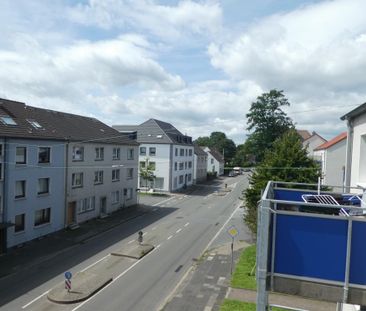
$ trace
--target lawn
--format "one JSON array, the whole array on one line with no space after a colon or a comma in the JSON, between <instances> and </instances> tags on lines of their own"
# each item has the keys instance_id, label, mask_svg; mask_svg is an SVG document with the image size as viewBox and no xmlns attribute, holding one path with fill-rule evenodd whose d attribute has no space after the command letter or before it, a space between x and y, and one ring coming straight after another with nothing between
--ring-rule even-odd
<instances>
[{"instance_id":1,"label":"lawn","mask_svg":"<svg viewBox=\"0 0 366 311\"><path fill-rule=\"evenodd\" d=\"M256 305L253 303L242 302L235 300L233 300L225 299L223 304L221 306L220 311L256 311ZM278 308L275 307L271 309L274 311L287 311L286 309Z\"/></svg>"},{"instance_id":2,"label":"lawn","mask_svg":"<svg viewBox=\"0 0 366 311\"><path fill-rule=\"evenodd\" d=\"M238 263L236 266L231 282L231 286L235 288L243 288L245 289L256 290L256 281L255 274L251 275L251 273L255 265L256 261L256 244L251 246L247 247L241 255Z\"/></svg>"}]
</instances>

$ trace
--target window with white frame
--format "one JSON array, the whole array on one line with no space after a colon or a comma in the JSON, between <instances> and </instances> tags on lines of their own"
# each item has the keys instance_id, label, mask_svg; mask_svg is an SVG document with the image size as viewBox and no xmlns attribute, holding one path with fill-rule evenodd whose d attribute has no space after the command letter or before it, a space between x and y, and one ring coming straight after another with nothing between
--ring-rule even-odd
<instances>
[{"instance_id":1,"label":"window with white frame","mask_svg":"<svg viewBox=\"0 0 366 311\"><path fill-rule=\"evenodd\" d=\"M25 197L26 191L26 181L24 180L18 180L20 181L16 181L15 186L15 197L16 199L23 198Z\"/></svg>"},{"instance_id":2,"label":"window with white frame","mask_svg":"<svg viewBox=\"0 0 366 311\"><path fill-rule=\"evenodd\" d=\"M50 163L50 158L51 148L49 147L39 147L38 150L38 163Z\"/></svg>"},{"instance_id":3,"label":"window with white frame","mask_svg":"<svg viewBox=\"0 0 366 311\"><path fill-rule=\"evenodd\" d=\"M113 191L111 194L111 202L112 204L116 204L119 203L120 199L120 193L117 189L117 191Z\"/></svg>"},{"instance_id":4,"label":"window with white frame","mask_svg":"<svg viewBox=\"0 0 366 311\"><path fill-rule=\"evenodd\" d=\"M179 184L182 184L183 182L183 175L180 175L179 178Z\"/></svg>"},{"instance_id":5,"label":"window with white frame","mask_svg":"<svg viewBox=\"0 0 366 311\"><path fill-rule=\"evenodd\" d=\"M156 154L156 147L150 147L149 150L149 155L151 156L155 156Z\"/></svg>"},{"instance_id":6,"label":"window with white frame","mask_svg":"<svg viewBox=\"0 0 366 311\"><path fill-rule=\"evenodd\" d=\"M184 156L184 150L182 147L180 150L180 156Z\"/></svg>"},{"instance_id":7,"label":"window with white frame","mask_svg":"<svg viewBox=\"0 0 366 311\"><path fill-rule=\"evenodd\" d=\"M181 162L179 164L179 170L183 170L184 168L184 164L185 163Z\"/></svg>"},{"instance_id":8,"label":"window with white frame","mask_svg":"<svg viewBox=\"0 0 366 311\"><path fill-rule=\"evenodd\" d=\"M140 147L140 155L146 155L146 147Z\"/></svg>"},{"instance_id":9,"label":"window with white frame","mask_svg":"<svg viewBox=\"0 0 366 311\"><path fill-rule=\"evenodd\" d=\"M174 165L174 170L177 171L177 162L175 162Z\"/></svg>"},{"instance_id":10,"label":"window with white frame","mask_svg":"<svg viewBox=\"0 0 366 311\"><path fill-rule=\"evenodd\" d=\"M145 161L141 161L140 164L140 168L144 169L146 166L146 162Z\"/></svg>"},{"instance_id":11,"label":"window with white frame","mask_svg":"<svg viewBox=\"0 0 366 311\"><path fill-rule=\"evenodd\" d=\"M127 188L126 196L126 200L131 200L133 197L133 189L131 188Z\"/></svg>"},{"instance_id":12,"label":"window with white frame","mask_svg":"<svg viewBox=\"0 0 366 311\"><path fill-rule=\"evenodd\" d=\"M14 120L14 119L9 116L0 116L0 120L3 124L8 125L17 125L17 124Z\"/></svg>"},{"instance_id":13,"label":"window with white frame","mask_svg":"<svg viewBox=\"0 0 366 311\"><path fill-rule=\"evenodd\" d=\"M25 147L16 147L16 164L26 164L27 152L27 148Z\"/></svg>"},{"instance_id":14,"label":"window with white frame","mask_svg":"<svg viewBox=\"0 0 366 311\"><path fill-rule=\"evenodd\" d=\"M192 168L192 161L189 161L188 164L188 168Z\"/></svg>"},{"instance_id":15,"label":"window with white frame","mask_svg":"<svg viewBox=\"0 0 366 311\"><path fill-rule=\"evenodd\" d=\"M15 233L19 232L23 232L25 229L25 215L24 213L15 216L15 219L14 224L15 222L14 231Z\"/></svg>"},{"instance_id":16,"label":"window with white frame","mask_svg":"<svg viewBox=\"0 0 366 311\"><path fill-rule=\"evenodd\" d=\"M134 158L134 149L132 148L128 148L127 153L127 159L129 160L133 160Z\"/></svg>"},{"instance_id":17,"label":"window with white frame","mask_svg":"<svg viewBox=\"0 0 366 311\"><path fill-rule=\"evenodd\" d=\"M184 165L185 169L187 169L187 162L185 162Z\"/></svg>"},{"instance_id":18,"label":"window with white frame","mask_svg":"<svg viewBox=\"0 0 366 311\"><path fill-rule=\"evenodd\" d=\"M49 193L49 189L50 179L48 178L39 178L38 181L38 187L37 194L40 195L48 194Z\"/></svg>"},{"instance_id":19,"label":"window with white frame","mask_svg":"<svg viewBox=\"0 0 366 311\"><path fill-rule=\"evenodd\" d=\"M104 158L104 147L96 147L95 150L95 160L98 161L103 160Z\"/></svg>"},{"instance_id":20,"label":"window with white frame","mask_svg":"<svg viewBox=\"0 0 366 311\"><path fill-rule=\"evenodd\" d=\"M74 146L73 149L72 156L72 160L75 161L83 161L84 159L84 147L78 146Z\"/></svg>"},{"instance_id":21,"label":"window with white frame","mask_svg":"<svg viewBox=\"0 0 366 311\"><path fill-rule=\"evenodd\" d=\"M114 149L113 147L113 154L112 156L113 160L120 160L120 149L119 147L115 147Z\"/></svg>"},{"instance_id":22,"label":"window with white frame","mask_svg":"<svg viewBox=\"0 0 366 311\"><path fill-rule=\"evenodd\" d=\"M35 129L43 129L42 125L38 122L34 120L31 120L27 119L28 123L32 125Z\"/></svg>"},{"instance_id":23,"label":"window with white frame","mask_svg":"<svg viewBox=\"0 0 366 311\"><path fill-rule=\"evenodd\" d=\"M42 209L35 211L34 218L34 226L37 226L45 224L50 223L51 209L52 208L45 208L47 209Z\"/></svg>"},{"instance_id":24,"label":"window with white frame","mask_svg":"<svg viewBox=\"0 0 366 311\"><path fill-rule=\"evenodd\" d=\"M116 169L112 170L112 179L113 183L115 181L119 181L120 179L120 169Z\"/></svg>"},{"instance_id":25,"label":"window with white frame","mask_svg":"<svg viewBox=\"0 0 366 311\"><path fill-rule=\"evenodd\" d=\"M72 187L74 188L83 187L83 173L73 173L72 176Z\"/></svg>"},{"instance_id":26,"label":"window with white frame","mask_svg":"<svg viewBox=\"0 0 366 311\"><path fill-rule=\"evenodd\" d=\"M193 149L189 149L189 156L192 156L193 151L191 150Z\"/></svg>"},{"instance_id":27,"label":"window with white frame","mask_svg":"<svg viewBox=\"0 0 366 311\"><path fill-rule=\"evenodd\" d=\"M175 148L175 156L178 156L178 148Z\"/></svg>"},{"instance_id":28,"label":"window with white frame","mask_svg":"<svg viewBox=\"0 0 366 311\"><path fill-rule=\"evenodd\" d=\"M103 184L103 171L95 171L94 174L95 172L94 177L94 183L95 185L99 184Z\"/></svg>"},{"instance_id":29,"label":"window with white frame","mask_svg":"<svg viewBox=\"0 0 366 311\"><path fill-rule=\"evenodd\" d=\"M91 197L85 198L78 201L77 206L78 204L78 212L79 214L87 212L92 211L95 209L95 196L93 196Z\"/></svg>"},{"instance_id":30,"label":"window with white frame","mask_svg":"<svg viewBox=\"0 0 366 311\"><path fill-rule=\"evenodd\" d=\"M214 159L212 157L211 159L211 164L215 163L214 162Z\"/></svg>"},{"instance_id":31,"label":"window with white frame","mask_svg":"<svg viewBox=\"0 0 366 311\"><path fill-rule=\"evenodd\" d=\"M133 172L134 172L133 168L127 168L127 179L132 179L133 177Z\"/></svg>"},{"instance_id":32,"label":"window with white frame","mask_svg":"<svg viewBox=\"0 0 366 311\"><path fill-rule=\"evenodd\" d=\"M191 181L192 177L192 175L190 174L188 174L188 181Z\"/></svg>"},{"instance_id":33,"label":"window with white frame","mask_svg":"<svg viewBox=\"0 0 366 311\"><path fill-rule=\"evenodd\" d=\"M156 162L149 162L149 169L151 170L155 170L156 168Z\"/></svg>"}]
</instances>

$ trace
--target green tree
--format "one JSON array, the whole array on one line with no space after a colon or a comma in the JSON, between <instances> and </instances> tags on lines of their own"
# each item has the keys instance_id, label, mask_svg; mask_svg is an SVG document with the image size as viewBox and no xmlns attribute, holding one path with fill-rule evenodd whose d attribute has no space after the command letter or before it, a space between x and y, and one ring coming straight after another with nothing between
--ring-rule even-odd
<instances>
[{"instance_id":1,"label":"green tree","mask_svg":"<svg viewBox=\"0 0 366 311\"><path fill-rule=\"evenodd\" d=\"M257 166L249 181L250 185L247 189L243 191L244 199L247 210L247 212L244 218L245 222L254 234L257 229L257 206L260 199L261 192L270 180L275 181L300 182L305 183L316 183L318 178L320 169L317 163L307 156L307 151L303 147L298 134L293 128L275 141L273 145L273 149L269 150L265 153L264 160L259 166Z\"/></svg>"},{"instance_id":2,"label":"green tree","mask_svg":"<svg viewBox=\"0 0 366 311\"><path fill-rule=\"evenodd\" d=\"M193 142L196 144L200 146L210 146L210 137L205 136L203 137L199 137Z\"/></svg>"},{"instance_id":3,"label":"green tree","mask_svg":"<svg viewBox=\"0 0 366 311\"><path fill-rule=\"evenodd\" d=\"M291 128L294 128L292 121L280 107L291 105L285 96L284 97L283 91L279 91L274 89L257 97L256 101L252 103L250 110L246 115L248 122L247 130L252 132L250 139L251 148L256 158L256 162L261 162L264 157L265 150L272 148L273 142Z\"/></svg>"},{"instance_id":4,"label":"green tree","mask_svg":"<svg viewBox=\"0 0 366 311\"><path fill-rule=\"evenodd\" d=\"M144 166L140 166L140 177L144 182L145 180L145 187L147 193L148 187L148 183L155 180L156 176L154 174L155 167L149 163L149 159L146 159Z\"/></svg>"}]
</instances>

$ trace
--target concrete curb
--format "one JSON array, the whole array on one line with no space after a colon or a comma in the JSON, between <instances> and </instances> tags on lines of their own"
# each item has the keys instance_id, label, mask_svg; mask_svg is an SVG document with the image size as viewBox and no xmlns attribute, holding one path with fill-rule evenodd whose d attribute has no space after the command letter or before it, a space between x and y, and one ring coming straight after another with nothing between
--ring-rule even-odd
<instances>
[{"instance_id":1,"label":"concrete curb","mask_svg":"<svg viewBox=\"0 0 366 311\"><path fill-rule=\"evenodd\" d=\"M126 257L136 259L138 260L142 258L152 251L154 248L154 246L149 244L141 244L134 248L128 249L122 249L118 251L110 253L114 256Z\"/></svg>"},{"instance_id":2,"label":"concrete curb","mask_svg":"<svg viewBox=\"0 0 366 311\"><path fill-rule=\"evenodd\" d=\"M78 272L72 280L73 286L70 292L66 291L64 286L64 282L60 283L56 286L47 294L47 298L52 302L60 304L71 304L80 302L85 300L89 298L104 287L114 279L111 277L106 277L102 278L98 275L85 272Z\"/></svg>"}]
</instances>

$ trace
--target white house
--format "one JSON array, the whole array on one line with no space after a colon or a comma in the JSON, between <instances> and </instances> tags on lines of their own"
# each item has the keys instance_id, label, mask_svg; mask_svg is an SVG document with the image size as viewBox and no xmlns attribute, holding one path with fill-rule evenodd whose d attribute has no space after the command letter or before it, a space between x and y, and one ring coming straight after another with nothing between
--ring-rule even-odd
<instances>
[{"instance_id":1,"label":"white house","mask_svg":"<svg viewBox=\"0 0 366 311\"><path fill-rule=\"evenodd\" d=\"M343 132L327 142L314 149L314 157L321 159L321 163L323 178L323 184L344 187L345 170L346 150L347 132Z\"/></svg>"},{"instance_id":2,"label":"white house","mask_svg":"<svg viewBox=\"0 0 366 311\"><path fill-rule=\"evenodd\" d=\"M347 134L346 169L345 184L348 186L354 187L361 186L362 188L366 188L366 118L366 102L340 118L346 120L348 129Z\"/></svg>"},{"instance_id":3,"label":"white house","mask_svg":"<svg viewBox=\"0 0 366 311\"><path fill-rule=\"evenodd\" d=\"M203 182L207 180L207 153L199 146L198 145L194 145L194 175L193 179L194 183L201 182Z\"/></svg>"},{"instance_id":4,"label":"white house","mask_svg":"<svg viewBox=\"0 0 366 311\"><path fill-rule=\"evenodd\" d=\"M144 169L148 166L151 168L155 177L153 181L149 181L145 180L139 176L139 182L140 188L152 188L156 190L169 192L178 190L182 188L193 184L193 173L194 149L191 137L184 135L171 124L154 119L150 119L140 125L134 126L115 125L114 128L123 133L130 133L137 132L136 139L140 145L139 150L139 170Z\"/></svg>"},{"instance_id":5,"label":"white house","mask_svg":"<svg viewBox=\"0 0 366 311\"><path fill-rule=\"evenodd\" d=\"M314 149L327 142L327 140L322 137L317 133L314 131L313 131L310 137L308 137L302 141L303 147L306 148L307 151L309 156L312 157L314 156Z\"/></svg>"},{"instance_id":6,"label":"white house","mask_svg":"<svg viewBox=\"0 0 366 311\"><path fill-rule=\"evenodd\" d=\"M203 147L205 152L207 153L207 173L213 173L219 176L224 174L224 158L221 153L216 150L212 148L207 147Z\"/></svg>"}]
</instances>

